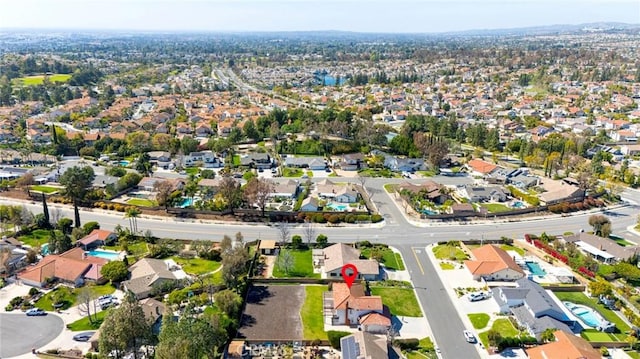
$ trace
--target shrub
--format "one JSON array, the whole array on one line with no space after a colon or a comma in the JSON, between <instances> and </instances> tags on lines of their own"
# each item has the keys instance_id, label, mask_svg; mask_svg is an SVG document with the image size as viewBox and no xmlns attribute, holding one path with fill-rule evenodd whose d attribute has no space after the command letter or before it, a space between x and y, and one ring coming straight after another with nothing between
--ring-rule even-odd
<instances>
[{"instance_id":1,"label":"shrub","mask_svg":"<svg viewBox=\"0 0 640 359\"><path fill-rule=\"evenodd\" d=\"M332 347L336 349L340 349L340 339L351 334L350 332L336 331L328 331L327 334L329 342Z\"/></svg>"},{"instance_id":2,"label":"shrub","mask_svg":"<svg viewBox=\"0 0 640 359\"><path fill-rule=\"evenodd\" d=\"M407 339L396 339L393 341L393 345L399 348L404 351L407 350L415 350L419 349L419 340L415 338L409 338Z\"/></svg>"},{"instance_id":3,"label":"shrub","mask_svg":"<svg viewBox=\"0 0 640 359\"><path fill-rule=\"evenodd\" d=\"M371 215L371 222L376 223L380 222L384 219L383 218L380 214L375 214Z\"/></svg>"},{"instance_id":4,"label":"shrub","mask_svg":"<svg viewBox=\"0 0 640 359\"><path fill-rule=\"evenodd\" d=\"M12 298L9 303L12 307L17 307L21 305L23 303L24 299L23 297L19 296Z\"/></svg>"},{"instance_id":5,"label":"shrub","mask_svg":"<svg viewBox=\"0 0 640 359\"><path fill-rule=\"evenodd\" d=\"M340 217L336 214L332 214L334 215L330 215L328 219L329 223L334 224L339 223L340 221Z\"/></svg>"},{"instance_id":6,"label":"shrub","mask_svg":"<svg viewBox=\"0 0 640 359\"><path fill-rule=\"evenodd\" d=\"M29 291L29 296L34 296L38 294L39 293L41 292L37 289L38 288L32 287Z\"/></svg>"}]
</instances>

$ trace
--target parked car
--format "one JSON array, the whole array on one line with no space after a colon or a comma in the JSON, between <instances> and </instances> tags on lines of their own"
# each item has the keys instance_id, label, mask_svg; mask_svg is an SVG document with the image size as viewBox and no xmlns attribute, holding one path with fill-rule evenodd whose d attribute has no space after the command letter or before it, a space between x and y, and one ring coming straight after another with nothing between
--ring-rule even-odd
<instances>
[{"instance_id":1,"label":"parked car","mask_svg":"<svg viewBox=\"0 0 640 359\"><path fill-rule=\"evenodd\" d=\"M28 316L43 316L47 314L44 310L37 308L33 308L28 310L24 313Z\"/></svg>"},{"instance_id":2,"label":"parked car","mask_svg":"<svg viewBox=\"0 0 640 359\"><path fill-rule=\"evenodd\" d=\"M88 332L84 332L77 334L73 336L73 340L81 342L87 342L95 333L94 331L90 331Z\"/></svg>"},{"instance_id":3,"label":"parked car","mask_svg":"<svg viewBox=\"0 0 640 359\"><path fill-rule=\"evenodd\" d=\"M471 331L465 330L463 333L466 341L469 343L474 343L476 342L476 338L475 337Z\"/></svg>"},{"instance_id":4,"label":"parked car","mask_svg":"<svg viewBox=\"0 0 640 359\"><path fill-rule=\"evenodd\" d=\"M475 293L470 293L468 296L469 301L473 302L478 301L485 300L483 299L488 299L489 297L488 293L484 292L473 292Z\"/></svg>"}]
</instances>

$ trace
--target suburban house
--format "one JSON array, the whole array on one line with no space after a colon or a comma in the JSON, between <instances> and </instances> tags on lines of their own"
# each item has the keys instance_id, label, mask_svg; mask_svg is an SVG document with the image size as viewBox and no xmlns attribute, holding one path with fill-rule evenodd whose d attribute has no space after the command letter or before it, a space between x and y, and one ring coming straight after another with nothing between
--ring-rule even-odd
<instances>
[{"instance_id":1,"label":"suburban house","mask_svg":"<svg viewBox=\"0 0 640 359\"><path fill-rule=\"evenodd\" d=\"M576 200L581 199L584 195L584 190L580 189L576 184L571 184L572 181L556 181L544 178L540 183L546 191L538 196L541 202L546 205L558 203L565 201L574 199Z\"/></svg>"},{"instance_id":2,"label":"suburban house","mask_svg":"<svg viewBox=\"0 0 640 359\"><path fill-rule=\"evenodd\" d=\"M370 333L378 333L385 334L391 326L391 320L388 308L383 305L381 296L370 296L365 294L364 288L361 283L354 283L350 288L346 283L338 282L333 284L331 293L333 301L332 314L331 321L332 325L341 325L356 326L362 331Z\"/></svg>"},{"instance_id":3,"label":"suburban house","mask_svg":"<svg viewBox=\"0 0 640 359\"><path fill-rule=\"evenodd\" d=\"M273 255L277 253L277 249L279 248L278 244L276 240L267 240L261 239L263 240L260 240L259 248L260 254L265 255Z\"/></svg>"},{"instance_id":4,"label":"suburban house","mask_svg":"<svg viewBox=\"0 0 640 359\"><path fill-rule=\"evenodd\" d=\"M589 255L600 262L609 263L614 263L632 258L633 257L640 253L640 246L636 245L630 246L621 246L616 241L584 232L563 237L563 241L567 243L573 243L583 252Z\"/></svg>"},{"instance_id":5,"label":"suburban house","mask_svg":"<svg viewBox=\"0 0 640 359\"><path fill-rule=\"evenodd\" d=\"M389 358L389 350L386 337L359 331L340 339L341 355L342 359L385 359Z\"/></svg>"},{"instance_id":6,"label":"suburban house","mask_svg":"<svg viewBox=\"0 0 640 359\"><path fill-rule=\"evenodd\" d=\"M471 159L466 165L467 169L469 170L472 175L479 176L485 176L489 175L494 171L499 168L498 166L482 160L476 159Z\"/></svg>"},{"instance_id":7,"label":"suburban house","mask_svg":"<svg viewBox=\"0 0 640 359\"><path fill-rule=\"evenodd\" d=\"M330 199L342 203L354 203L358 201L359 197L359 192L354 189L353 185L343 184L336 184L328 179L324 179L324 180L316 184L316 192L320 198Z\"/></svg>"},{"instance_id":8,"label":"suburban house","mask_svg":"<svg viewBox=\"0 0 640 359\"><path fill-rule=\"evenodd\" d=\"M139 303L143 311L144 315L148 322L152 323L152 329L153 333L157 335L160 333L162 322L162 318L164 314L166 309L165 305L161 302L155 299L151 298L145 298L147 299L140 300Z\"/></svg>"},{"instance_id":9,"label":"suburban house","mask_svg":"<svg viewBox=\"0 0 640 359\"><path fill-rule=\"evenodd\" d=\"M116 233L110 231L98 229L94 229L90 234L77 241L76 245L83 248L85 250L89 250L93 249L97 247L103 246L113 242L117 239Z\"/></svg>"},{"instance_id":10,"label":"suburban house","mask_svg":"<svg viewBox=\"0 0 640 359\"><path fill-rule=\"evenodd\" d=\"M348 171L356 171L361 169L365 166L364 162L365 158L364 154L360 153L354 153L352 154L346 154L342 156L338 164L341 170Z\"/></svg>"},{"instance_id":11,"label":"suburban house","mask_svg":"<svg viewBox=\"0 0 640 359\"><path fill-rule=\"evenodd\" d=\"M98 283L103 281L101 273L101 269L108 261L105 259L87 255L83 249L77 247L58 255L49 255L45 257L36 265L25 269L17 275L18 279L25 284L37 287L42 287L46 285L48 281L58 281L78 287L83 285L87 281L92 281Z\"/></svg>"},{"instance_id":12,"label":"suburban house","mask_svg":"<svg viewBox=\"0 0 640 359\"><path fill-rule=\"evenodd\" d=\"M325 159L322 157L317 156L315 157L299 157L287 156L284 162L285 167L303 168L307 168L311 170L322 170L326 169L327 165Z\"/></svg>"},{"instance_id":13,"label":"suburban house","mask_svg":"<svg viewBox=\"0 0 640 359\"><path fill-rule=\"evenodd\" d=\"M495 186L489 186L485 187L481 186L466 186L464 190L468 199L472 202L486 202L490 201L495 202L502 202L506 201L508 197L508 193L501 187Z\"/></svg>"},{"instance_id":14,"label":"suburban house","mask_svg":"<svg viewBox=\"0 0 640 359\"><path fill-rule=\"evenodd\" d=\"M305 212L314 212L318 211L319 207L319 200L315 197L306 197L302 202L299 210Z\"/></svg>"},{"instance_id":15,"label":"suburban house","mask_svg":"<svg viewBox=\"0 0 640 359\"><path fill-rule=\"evenodd\" d=\"M143 299L149 297L154 286L160 285L163 283L185 278L186 274L171 260L165 260L149 258L143 258L135 263L129 268L130 274L130 279L123 282L122 285L124 289L133 292L137 299Z\"/></svg>"},{"instance_id":16,"label":"suburban house","mask_svg":"<svg viewBox=\"0 0 640 359\"><path fill-rule=\"evenodd\" d=\"M396 156L389 155L385 156L385 157L383 166L388 169L394 171L407 172L411 173L422 170L426 170L428 166L425 163L424 159L412 158L401 158Z\"/></svg>"},{"instance_id":17,"label":"suburban house","mask_svg":"<svg viewBox=\"0 0 640 359\"><path fill-rule=\"evenodd\" d=\"M152 163L165 162L169 162L171 159L171 153L167 151L151 151L147 153L149 155L151 164Z\"/></svg>"},{"instance_id":18,"label":"suburban house","mask_svg":"<svg viewBox=\"0 0 640 359\"><path fill-rule=\"evenodd\" d=\"M272 160L269 155L270 154L264 153L252 153L247 155L240 158L240 162L242 166L248 166L252 168L264 169L268 169L272 167Z\"/></svg>"},{"instance_id":19,"label":"suburban house","mask_svg":"<svg viewBox=\"0 0 640 359\"><path fill-rule=\"evenodd\" d=\"M298 181L292 179L282 182L278 182L274 183L274 187L273 191L269 195L270 197L275 198L289 198L294 199L297 197L300 187L300 185Z\"/></svg>"},{"instance_id":20,"label":"suburban house","mask_svg":"<svg viewBox=\"0 0 640 359\"><path fill-rule=\"evenodd\" d=\"M421 184L414 184L406 182L399 185L398 188L399 192L406 191L415 194L421 194L423 198L428 200L436 204L440 205L444 203L449 197L447 194L446 187L442 185L431 180L427 180L427 181Z\"/></svg>"},{"instance_id":21,"label":"suburban house","mask_svg":"<svg viewBox=\"0 0 640 359\"><path fill-rule=\"evenodd\" d=\"M199 152L192 152L188 155L184 157L184 162L186 166L191 166L196 165L199 161L202 167L211 168L218 168L223 166L222 160L214 155L213 151L203 151Z\"/></svg>"},{"instance_id":22,"label":"suburban house","mask_svg":"<svg viewBox=\"0 0 640 359\"><path fill-rule=\"evenodd\" d=\"M525 273L509 254L505 251L497 246L490 244L471 250L472 256L472 260L465 261L465 265L473 276L474 280L480 280L481 278L488 281L514 281L524 277Z\"/></svg>"},{"instance_id":23,"label":"suburban house","mask_svg":"<svg viewBox=\"0 0 640 359\"><path fill-rule=\"evenodd\" d=\"M451 206L451 210L452 214L459 216L472 216L476 214L475 210L472 204L468 203L456 203Z\"/></svg>"},{"instance_id":24,"label":"suburban house","mask_svg":"<svg viewBox=\"0 0 640 359\"><path fill-rule=\"evenodd\" d=\"M372 259L360 259L360 251L346 244L338 243L323 249L321 258L318 259L318 263L314 263L322 268L322 276L328 278L338 278L342 276L341 271L344 265L348 264L352 264L357 267L358 273L357 280L375 280L380 279L380 270L378 262Z\"/></svg>"},{"instance_id":25,"label":"suburban house","mask_svg":"<svg viewBox=\"0 0 640 359\"><path fill-rule=\"evenodd\" d=\"M545 359L556 358L579 359L598 359L602 358L600 351L593 348L589 342L582 338L571 333L560 330L558 330L553 333L557 341L526 349L527 354L529 359Z\"/></svg>"},{"instance_id":26,"label":"suburban house","mask_svg":"<svg viewBox=\"0 0 640 359\"><path fill-rule=\"evenodd\" d=\"M178 178L174 178L170 179L171 178L153 177L143 177L137 186L138 190L142 190L150 192L154 192L154 187L156 183L167 181L173 185L173 190L182 190L186 183L183 179Z\"/></svg>"},{"instance_id":27,"label":"suburban house","mask_svg":"<svg viewBox=\"0 0 640 359\"><path fill-rule=\"evenodd\" d=\"M0 276L6 276L11 275L21 268L27 265L26 256L29 250L22 248L22 242L21 242L12 237L3 236L0 240Z\"/></svg>"},{"instance_id":28,"label":"suburban house","mask_svg":"<svg viewBox=\"0 0 640 359\"><path fill-rule=\"evenodd\" d=\"M547 291L538 284L526 278L522 278L516 281L516 287L497 287L492 289L493 296L500 308L501 313L510 313L514 315L519 325L525 328L533 336L540 340L542 333L547 329L559 329L568 332L581 331L582 327L576 322L569 318L560 305Z\"/></svg>"}]
</instances>

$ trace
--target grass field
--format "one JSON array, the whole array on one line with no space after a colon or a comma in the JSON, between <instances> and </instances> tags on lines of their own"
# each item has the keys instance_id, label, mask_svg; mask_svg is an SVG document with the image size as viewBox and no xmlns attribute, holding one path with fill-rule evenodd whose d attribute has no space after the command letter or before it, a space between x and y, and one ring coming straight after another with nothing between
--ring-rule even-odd
<instances>
[{"instance_id":1,"label":"grass field","mask_svg":"<svg viewBox=\"0 0 640 359\"><path fill-rule=\"evenodd\" d=\"M218 262L199 258L186 259L175 256L171 257L175 262L182 266L184 271L189 274L198 275L212 272L220 268L221 264L222 263Z\"/></svg>"},{"instance_id":2,"label":"grass field","mask_svg":"<svg viewBox=\"0 0 640 359\"><path fill-rule=\"evenodd\" d=\"M481 204L481 207L483 207L487 209L489 213L495 213L506 212L511 210L510 208L502 204L496 203L488 203L484 204Z\"/></svg>"},{"instance_id":3,"label":"grass field","mask_svg":"<svg viewBox=\"0 0 640 359\"><path fill-rule=\"evenodd\" d=\"M62 309L66 309L76 304L76 300L81 288L77 288L72 290L66 287L58 287L58 288L41 297L35 304L36 307L48 311L54 311L53 302L53 296L58 292L63 292L63 303ZM92 293L95 297L113 293L116 288L109 284L103 284L105 285L94 286L90 286Z\"/></svg>"},{"instance_id":4,"label":"grass field","mask_svg":"<svg viewBox=\"0 0 640 359\"><path fill-rule=\"evenodd\" d=\"M238 167L236 166L240 166L241 162L241 160L240 155L236 155L238 154L232 156L232 165Z\"/></svg>"},{"instance_id":5,"label":"grass field","mask_svg":"<svg viewBox=\"0 0 640 359\"><path fill-rule=\"evenodd\" d=\"M370 168L368 169L362 170L358 172L358 175L362 177L373 177L394 178L400 178L401 176L399 173L393 172L388 169L380 169Z\"/></svg>"},{"instance_id":6,"label":"grass field","mask_svg":"<svg viewBox=\"0 0 640 359\"><path fill-rule=\"evenodd\" d=\"M50 231L42 229L36 229L29 234L20 236L17 239L23 242L23 243L32 247L36 247L48 242Z\"/></svg>"},{"instance_id":7,"label":"grass field","mask_svg":"<svg viewBox=\"0 0 640 359\"><path fill-rule=\"evenodd\" d=\"M285 177L301 177L303 174L303 170L296 168L283 167L282 170L282 176Z\"/></svg>"},{"instance_id":8,"label":"grass field","mask_svg":"<svg viewBox=\"0 0 640 359\"><path fill-rule=\"evenodd\" d=\"M519 331L513 326L509 319L503 318L495 320L491 328L492 329L497 331L504 337L515 337L519 335ZM488 331L483 331L485 332L479 333L479 339L487 349L489 347L488 342Z\"/></svg>"},{"instance_id":9,"label":"grass field","mask_svg":"<svg viewBox=\"0 0 640 359\"><path fill-rule=\"evenodd\" d=\"M598 331L594 329L586 329L580 334L583 338L589 341L596 342L615 342L624 341L625 334L620 334L606 333Z\"/></svg>"},{"instance_id":10,"label":"grass field","mask_svg":"<svg viewBox=\"0 0 640 359\"><path fill-rule=\"evenodd\" d=\"M304 338L309 340L320 339L327 339L327 335L324 330L323 313L323 298L322 293L328 290L326 286L305 286L305 300L301 309L301 315L303 327L303 332Z\"/></svg>"},{"instance_id":11,"label":"grass field","mask_svg":"<svg viewBox=\"0 0 640 359\"><path fill-rule=\"evenodd\" d=\"M607 320L615 324L621 333L627 333L630 329L629 325L623 320L614 312L608 309L603 305L598 303L596 299L591 298L587 297L584 293L580 292L553 292L561 301L568 301L579 304L585 305L593 309L595 309Z\"/></svg>"},{"instance_id":12,"label":"grass field","mask_svg":"<svg viewBox=\"0 0 640 359\"><path fill-rule=\"evenodd\" d=\"M394 252L389 248L380 248L377 250L380 250L382 255L381 263L383 263L385 267L394 270L406 270L400 254ZM362 249L361 254L366 257L371 258L372 251L377 249L370 248Z\"/></svg>"},{"instance_id":13,"label":"grass field","mask_svg":"<svg viewBox=\"0 0 640 359\"><path fill-rule=\"evenodd\" d=\"M147 253L148 251L148 247L146 242L142 241L139 241L135 242L127 244L128 252L130 255L138 257L143 255ZM121 246L116 244L117 245L105 246L103 248L116 251L120 251L122 249Z\"/></svg>"},{"instance_id":14,"label":"grass field","mask_svg":"<svg viewBox=\"0 0 640 359\"><path fill-rule=\"evenodd\" d=\"M140 198L132 198L127 201L127 204L144 207L153 207L157 206L157 202L148 199Z\"/></svg>"},{"instance_id":15,"label":"grass field","mask_svg":"<svg viewBox=\"0 0 640 359\"><path fill-rule=\"evenodd\" d=\"M467 259L467 255L458 247L450 245L439 245L435 247L434 246L433 250L435 257L439 259L447 259L461 261Z\"/></svg>"},{"instance_id":16,"label":"grass field","mask_svg":"<svg viewBox=\"0 0 640 359\"><path fill-rule=\"evenodd\" d=\"M93 320L93 323L90 322L88 317L84 317L78 320L67 325L67 328L73 331L85 331L98 329L104 320L108 310L103 311L99 311L96 315L92 316Z\"/></svg>"},{"instance_id":17,"label":"grass field","mask_svg":"<svg viewBox=\"0 0 640 359\"><path fill-rule=\"evenodd\" d=\"M49 77L48 78L50 82L67 82L71 78L71 74L53 74L48 76L44 75L40 75L17 78L12 81L16 85L31 86L43 84L45 77Z\"/></svg>"},{"instance_id":18,"label":"grass field","mask_svg":"<svg viewBox=\"0 0 640 359\"><path fill-rule=\"evenodd\" d=\"M406 288L378 287L371 287L371 295L378 295L382 297L383 304L388 306L392 315L398 316L415 317L421 317L422 313L419 306L413 290Z\"/></svg>"},{"instance_id":19,"label":"grass field","mask_svg":"<svg viewBox=\"0 0 640 359\"><path fill-rule=\"evenodd\" d=\"M287 277L297 277L320 278L320 273L313 273L312 252L311 250L289 250L289 252L293 258L293 266L287 275L281 265L281 257L284 252L280 252L279 258L277 260L273 272L273 276L278 278Z\"/></svg>"},{"instance_id":20,"label":"grass field","mask_svg":"<svg viewBox=\"0 0 640 359\"><path fill-rule=\"evenodd\" d=\"M513 251L517 252L520 256L524 256L525 254L525 250L522 248L521 248L506 244L504 244L500 246L500 248L506 251Z\"/></svg>"},{"instance_id":21,"label":"grass field","mask_svg":"<svg viewBox=\"0 0 640 359\"><path fill-rule=\"evenodd\" d=\"M62 188L50 186L42 185L32 185L30 188L31 190L48 194L54 193L59 191L63 189Z\"/></svg>"},{"instance_id":22,"label":"grass field","mask_svg":"<svg viewBox=\"0 0 640 359\"><path fill-rule=\"evenodd\" d=\"M471 314L467 314L472 323L475 329L482 329L486 327L490 319L489 315L485 313L475 313Z\"/></svg>"}]
</instances>

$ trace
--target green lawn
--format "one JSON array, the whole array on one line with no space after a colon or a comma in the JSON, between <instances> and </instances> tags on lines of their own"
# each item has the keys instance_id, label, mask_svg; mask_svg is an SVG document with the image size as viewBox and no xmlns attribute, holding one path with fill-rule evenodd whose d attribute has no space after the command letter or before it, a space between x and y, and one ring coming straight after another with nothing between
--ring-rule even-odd
<instances>
[{"instance_id":1,"label":"green lawn","mask_svg":"<svg viewBox=\"0 0 640 359\"><path fill-rule=\"evenodd\" d=\"M325 286L305 286L305 299L300 313L302 320L304 338L308 340L321 339L327 339L327 335L324 330L323 305L323 293L329 289Z\"/></svg>"},{"instance_id":2,"label":"green lawn","mask_svg":"<svg viewBox=\"0 0 640 359\"><path fill-rule=\"evenodd\" d=\"M172 259L177 263L182 266L184 271L189 274L198 275L212 272L220 268L221 264L220 262L213 261L200 258L187 259L174 256L173 255Z\"/></svg>"},{"instance_id":3,"label":"green lawn","mask_svg":"<svg viewBox=\"0 0 640 359\"><path fill-rule=\"evenodd\" d=\"M418 171L417 173L422 176L425 177L432 177L437 175L438 174L434 171L432 170L429 170L425 171Z\"/></svg>"},{"instance_id":4,"label":"green lawn","mask_svg":"<svg viewBox=\"0 0 640 359\"><path fill-rule=\"evenodd\" d=\"M32 185L30 188L31 190L48 194L54 193L59 191L63 188L50 186L42 185Z\"/></svg>"},{"instance_id":5,"label":"green lawn","mask_svg":"<svg viewBox=\"0 0 640 359\"><path fill-rule=\"evenodd\" d=\"M491 328L492 329L497 331L504 337L515 337L520 334L518 330L512 324L509 319L503 318L495 320ZM479 334L479 339L487 349L489 347L488 342L488 330Z\"/></svg>"},{"instance_id":6,"label":"green lawn","mask_svg":"<svg viewBox=\"0 0 640 359\"><path fill-rule=\"evenodd\" d=\"M36 229L29 234L23 235L18 237L17 239L23 242L23 243L32 247L36 247L40 246L45 243L48 243L50 232L49 230L40 229Z\"/></svg>"},{"instance_id":7,"label":"green lawn","mask_svg":"<svg viewBox=\"0 0 640 359\"><path fill-rule=\"evenodd\" d=\"M140 198L132 198L127 201L127 204L143 207L153 207L157 206L157 202L148 199Z\"/></svg>"},{"instance_id":8,"label":"green lawn","mask_svg":"<svg viewBox=\"0 0 640 359\"><path fill-rule=\"evenodd\" d=\"M415 317L421 317L422 313L419 306L413 289L404 288L382 287L371 287L371 295L378 295L382 297L383 304L388 306L392 315L398 316Z\"/></svg>"},{"instance_id":9,"label":"green lawn","mask_svg":"<svg viewBox=\"0 0 640 359\"><path fill-rule=\"evenodd\" d=\"M34 76L30 76L19 78L14 79L13 81L15 85L19 85L30 86L43 84L45 75L38 75ZM54 82L67 82L71 78L71 74L53 74L48 76L49 81L53 83Z\"/></svg>"},{"instance_id":10,"label":"green lawn","mask_svg":"<svg viewBox=\"0 0 640 359\"><path fill-rule=\"evenodd\" d=\"M626 354L633 359L640 359L640 353L636 351L629 351L625 350L625 354Z\"/></svg>"},{"instance_id":11,"label":"green lawn","mask_svg":"<svg viewBox=\"0 0 640 359\"><path fill-rule=\"evenodd\" d=\"M312 251L308 249L309 250L288 250L293 258L293 266L287 275L281 266L281 258L283 255L284 251L281 251L279 257L276 262L273 272L273 276L277 278L288 277L299 277L320 278L320 273L313 273Z\"/></svg>"},{"instance_id":12,"label":"green lawn","mask_svg":"<svg viewBox=\"0 0 640 359\"><path fill-rule=\"evenodd\" d=\"M475 329L482 329L486 327L490 319L489 315L485 313L475 313L471 314L467 314L472 323Z\"/></svg>"},{"instance_id":13,"label":"green lawn","mask_svg":"<svg viewBox=\"0 0 640 359\"><path fill-rule=\"evenodd\" d=\"M433 359L437 358L437 356L434 352L422 353L418 351L413 351L409 352L406 352L406 358L409 359Z\"/></svg>"},{"instance_id":14,"label":"green lawn","mask_svg":"<svg viewBox=\"0 0 640 359\"><path fill-rule=\"evenodd\" d=\"M136 242L132 242L127 245L129 255L136 256L134 257L139 257L147 253L148 253L148 247L146 242L142 241L138 241ZM110 249L108 250L118 251L123 250L119 244L114 244L116 245L103 246L104 249Z\"/></svg>"},{"instance_id":15,"label":"green lawn","mask_svg":"<svg viewBox=\"0 0 640 359\"><path fill-rule=\"evenodd\" d=\"M481 204L481 207L487 208L487 209L489 213L493 213L506 212L511 210L510 208L502 204L496 203L488 203L484 204Z\"/></svg>"},{"instance_id":16,"label":"green lawn","mask_svg":"<svg viewBox=\"0 0 640 359\"><path fill-rule=\"evenodd\" d=\"M383 186L385 190L389 193L395 193L397 184L386 184Z\"/></svg>"},{"instance_id":17,"label":"green lawn","mask_svg":"<svg viewBox=\"0 0 640 359\"><path fill-rule=\"evenodd\" d=\"M82 331L95 330L99 328L103 321L105 317L108 310L104 310L97 313L97 314L91 317L95 321L92 323L90 322L88 317L84 317L78 320L67 325L67 328L73 331Z\"/></svg>"},{"instance_id":18,"label":"green lawn","mask_svg":"<svg viewBox=\"0 0 640 359\"><path fill-rule=\"evenodd\" d=\"M506 251L513 251L517 252L520 256L524 256L525 254L525 250L522 248L511 245L504 244L500 246L500 248Z\"/></svg>"},{"instance_id":19,"label":"green lawn","mask_svg":"<svg viewBox=\"0 0 640 359\"><path fill-rule=\"evenodd\" d=\"M382 253L382 258L380 262L387 268L394 270L405 270L405 266L399 253L395 253L389 248L378 248ZM374 248L366 248L361 250L361 254L367 258L371 258L371 254Z\"/></svg>"},{"instance_id":20,"label":"green lawn","mask_svg":"<svg viewBox=\"0 0 640 359\"><path fill-rule=\"evenodd\" d=\"M618 244L621 246L625 247L627 246L631 246L636 245L633 243L628 241L623 238L617 236L611 235L609 238L613 240Z\"/></svg>"},{"instance_id":21,"label":"green lawn","mask_svg":"<svg viewBox=\"0 0 640 359\"><path fill-rule=\"evenodd\" d=\"M232 156L232 162L233 166L237 166L236 167L241 165L241 160L240 155L236 155L238 154Z\"/></svg>"},{"instance_id":22,"label":"green lawn","mask_svg":"<svg viewBox=\"0 0 640 359\"><path fill-rule=\"evenodd\" d=\"M387 169L378 169L370 168L368 169L362 170L358 172L359 176L364 177L374 177L395 178L400 178L401 176L400 174L396 172L392 172L391 170Z\"/></svg>"},{"instance_id":23,"label":"green lawn","mask_svg":"<svg viewBox=\"0 0 640 359\"><path fill-rule=\"evenodd\" d=\"M441 259L447 259L461 261L467 259L467 255L463 252L461 248L446 244L444 245L439 245L433 248L433 251L436 258Z\"/></svg>"},{"instance_id":24,"label":"green lawn","mask_svg":"<svg viewBox=\"0 0 640 359\"><path fill-rule=\"evenodd\" d=\"M282 176L285 177L301 177L303 174L303 170L298 168L283 167L282 170Z\"/></svg>"},{"instance_id":25,"label":"green lawn","mask_svg":"<svg viewBox=\"0 0 640 359\"><path fill-rule=\"evenodd\" d=\"M53 311L53 295L58 291L64 291L63 301L64 303L62 309L66 309L76 304L77 295L83 288L78 288L72 289L65 287L58 287L58 288L41 297L35 304L36 307L47 311ZM113 293L116 289L110 284L108 283L103 285L91 285L92 294L96 297Z\"/></svg>"},{"instance_id":26,"label":"green lawn","mask_svg":"<svg viewBox=\"0 0 640 359\"><path fill-rule=\"evenodd\" d=\"M596 342L615 342L622 341L625 339L618 336L627 336L623 335L618 334L618 335L611 333L606 333L598 331L595 329L586 329L580 334L583 338L589 341Z\"/></svg>"},{"instance_id":27,"label":"green lawn","mask_svg":"<svg viewBox=\"0 0 640 359\"><path fill-rule=\"evenodd\" d=\"M455 265L449 262L439 262L439 264L442 270L451 270L455 269Z\"/></svg>"},{"instance_id":28,"label":"green lawn","mask_svg":"<svg viewBox=\"0 0 640 359\"><path fill-rule=\"evenodd\" d=\"M597 310L605 319L615 324L618 329L623 333L629 332L630 328L628 324L614 312L608 309L601 304L598 303L596 299L591 298L587 297L584 293L580 292L553 292L561 301L568 301L579 304L585 305Z\"/></svg>"}]
</instances>

